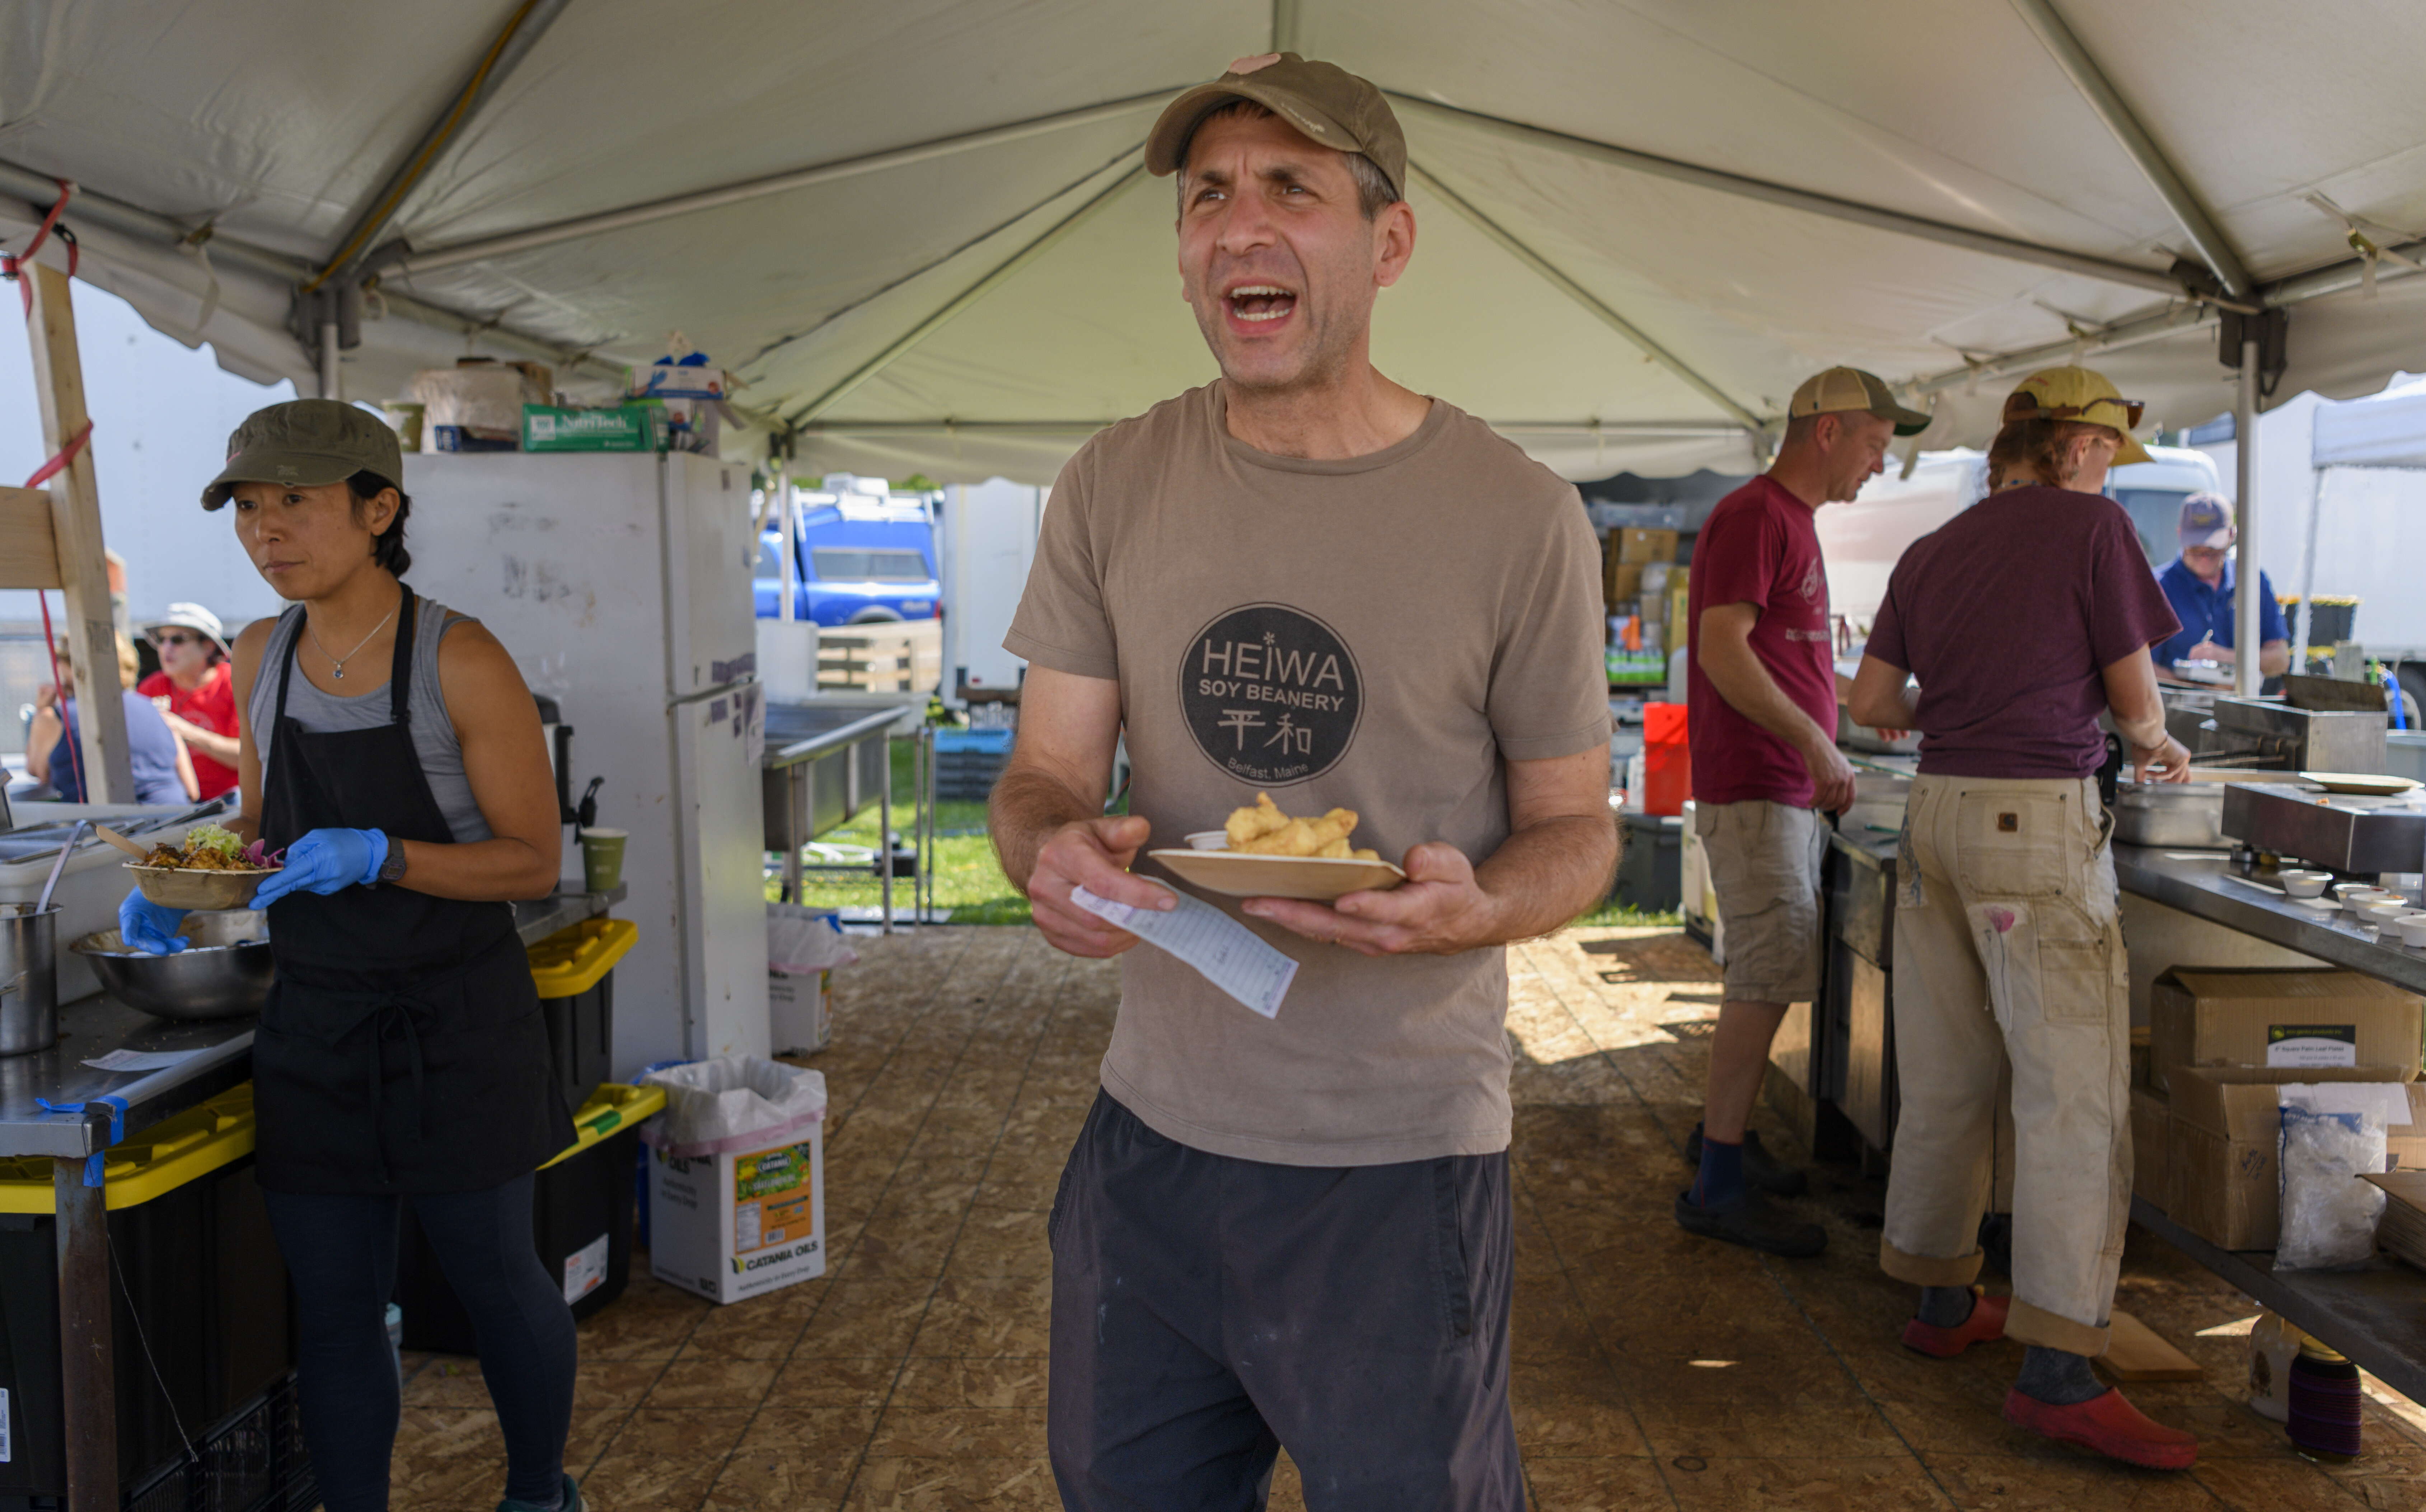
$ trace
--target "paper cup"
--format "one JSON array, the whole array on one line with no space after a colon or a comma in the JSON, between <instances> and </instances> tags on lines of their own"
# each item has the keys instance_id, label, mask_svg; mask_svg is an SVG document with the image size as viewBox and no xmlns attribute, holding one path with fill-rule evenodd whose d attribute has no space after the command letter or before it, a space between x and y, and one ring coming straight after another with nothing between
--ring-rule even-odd
<instances>
[{"instance_id":1,"label":"paper cup","mask_svg":"<svg viewBox=\"0 0 2426 1512\"><path fill-rule=\"evenodd\" d=\"M618 828L592 828L583 829L580 834L586 889L592 893L606 892L620 885L627 831Z\"/></svg>"}]
</instances>

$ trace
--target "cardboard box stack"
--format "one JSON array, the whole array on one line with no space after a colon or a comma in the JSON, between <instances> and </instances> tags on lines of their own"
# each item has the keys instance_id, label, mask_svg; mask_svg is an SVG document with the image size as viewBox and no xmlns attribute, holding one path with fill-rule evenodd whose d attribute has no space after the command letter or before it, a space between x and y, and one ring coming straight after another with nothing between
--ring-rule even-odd
<instances>
[{"instance_id":1,"label":"cardboard box stack","mask_svg":"<svg viewBox=\"0 0 2426 1512\"><path fill-rule=\"evenodd\" d=\"M2396 1171L2426 1167L2426 1086L2418 1082L2425 1005L2418 997L2355 973L2328 970L2207 970L2180 966L2160 975L2152 988L2146 1050L2134 1046L2131 1119L2135 1192L2194 1233L2231 1249L2272 1249L2279 1237L2280 1089L2287 1085L2326 1082L2404 1084L2409 1120L2387 1129L2388 1162Z\"/></svg>"}]
</instances>

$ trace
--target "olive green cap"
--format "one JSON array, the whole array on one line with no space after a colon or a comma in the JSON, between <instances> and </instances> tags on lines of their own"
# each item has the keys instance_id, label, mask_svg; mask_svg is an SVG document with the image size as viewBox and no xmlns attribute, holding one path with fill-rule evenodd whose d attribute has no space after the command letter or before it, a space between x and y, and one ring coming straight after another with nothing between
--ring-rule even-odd
<instances>
[{"instance_id":1,"label":"olive green cap","mask_svg":"<svg viewBox=\"0 0 2426 1512\"><path fill-rule=\"evenodd\" d=\"M204 507L217 508L229 501L235 484L250 482L311 487L341 482L360 472L369 471L396 486L402 483L401 449L396 433L382 419L352 405L332 399L310 398L270 406L251 414L230 437L227 465L202 493Z\"/></svg>"},{"instance_id":2,"label":"olive green cap","mask_svg":"<svg viewBox=\"0 0 2426 1512\"><path fill-rule=\"evenodd\" d=\"M1330 63L1307 60L1293 51L1241 59L1217 81L1185 90L1165 108L1150 133L1145 149L1145 166L1156 176L1170 175L1183 168L1189 140L1202 120L1232 99L1246 99L1272 110L1286 122L1319 145L1370 158L1402 199L1407 191L1407 148L1400 125L1380 89L1368 81Z\"/></svg>"}]
</instances>

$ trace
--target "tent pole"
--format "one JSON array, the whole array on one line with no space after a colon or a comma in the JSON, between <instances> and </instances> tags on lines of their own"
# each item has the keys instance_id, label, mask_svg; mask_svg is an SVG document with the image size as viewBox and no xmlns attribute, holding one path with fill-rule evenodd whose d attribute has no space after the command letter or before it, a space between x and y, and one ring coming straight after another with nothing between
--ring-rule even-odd
<instances>
[{"instance_id":1,"label":"tent pole","mask_svg":"<svg viewBox=\"0 0 2426 1512\"><path fill-rule=\"evenodd\" d=\"M319 398L342 399L340 329L335 321L323 321L318 328L317 359Z\"/></svg>"},{"instance_id":2,"label":"tent pole","mask_svg":"<svg viewBox=\"0 0 2426 1512\"><path fill-rule=\"evenodd\" d=\"M1271 0L1270 37L1270 51L1276 53L1292 51L1298 49L1299 15L1298 0Z\"/></svg>"},{"instance_id":3,"label":"tent pole","mask_svg":"<svg viewBox=\"0 0 2426 1512\"><path fill-rule=\"evenodd\" d=\"M1410 172L1479 231L1587 311L1757 437L1763 426L1761 419L1715 386L1681 360L1512 234L1451 190L1433 174L1411 162Z\"/></svg>"},{"instance_id":4,"label":"tent pole","mask_svg":"<svg viewBox=\"0 0 2426 1512\"><path fill-rule=\"evenodd\" d=\"M1146 175L1142 161L1135 164L1096 193L899 337L792 416L786 422L797 427L819 416L945 324L978 301L1085 223Z\"/></svg>"},{"instance_id":5,"label":"tent pole","mask_svg":"<svg viewBox=\"0 0 2426 1512\"><path fill-rule=\"evenodd\" d=\"M2244 265L2197 196L2143 127L2095 60L2056 10L2053 0L2012 0L2013 6L2165 203L2172 216L2214 273L2227 294L2238 299L2251 293L2255 285Z\"/></svg>"},{"instance_id":6,"label":"tent pole","mask_svg":"<svg viewBox=\"0 0 2426 1512\"><path fill-rule=\"evenodd\" d=\"M1713 191L2022 263L2050 267L2111 283L2140 287L2178 298L2186 291L2181 281L2167 272L2034 244L1852 201L1471 111L1396 90L1384 90L1396 108L1467 125L1507 139Z\"/></svg>"},{"instance_id":7,"label":"tent pole","mask_svg":"<svg viewBox=\"0 0 2426 1512\"><path fill-rule=\"evenodd\" d=\"M2329 488L2331 469L2316 469L2313 475L2297 612L2299 620L2293 638L2290 672L2306 673L2307 654L2315 620L2314 603L2319 523Z\"/></svg>"},{"instance_id":8,"label":"tent pole","mask_svg":"<svg viewBox=\"0 0 2426 1512\"><path fill-rule=\"evenodd\" d=\"M797 555L799 538L790 447L788 443L777 454L778 475L777 487L782 558L780 619L787 624L798 619L795 602L799 581Z\"/></svg>"},{"instance_id":9,"label":"tent pole","mask_svg":"<svg viewBox=\"0 0 2426 1512\"><path fill-rule=\"evenodd\" d=\"M2235 688L2243 697L2256 696L2262 683L2260 668L2259 520L2256 464L2260 357L2258 341L2253 336L2242 341L2235 404L2237 552L2235 610Z\"/></svg>"}]
</instances>

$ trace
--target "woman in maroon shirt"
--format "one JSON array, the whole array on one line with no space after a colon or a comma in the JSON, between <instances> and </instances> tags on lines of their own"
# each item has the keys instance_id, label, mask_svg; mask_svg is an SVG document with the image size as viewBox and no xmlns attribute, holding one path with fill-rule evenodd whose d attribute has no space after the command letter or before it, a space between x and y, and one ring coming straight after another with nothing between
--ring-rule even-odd
<instances>
[{"instance_id":1,"label":"woman in maroon shirt","mask_svg":"<svg viewBox=\"0 0 2426 1512\"><path fill-rule=\"evenodd\" d=\"M2130 1195L2127 972L2106 813L2094 780L2104 755L2101 713L2124 734L2142 780L2183 780L2189 756L2166 732L2149 647L2178 629L2124 510L2099 493L2111 465L2146 458L2128 430L2140 410L2096 373L2065 367L2032 375L2010 397L1989 459L1991 496L1908 549L1895 570L1849 701L1860 723L1921 731L1924 740L1901 840L1895 940L1895 1039L1902 1096L1882 1245L1882 1267L1923 1290L1904 1343L1940 1358L2008 1333L2029 1347L2004 1413L2014 1424L2145 1467L2186 1469L2197 1456L2193 1437L2153 1422L2093 1375L2089 1360L2104 1352ZM2011 1298L1978 1295L1978 1229L1990 1186L1998 1083L2010 1061L2015 1166Z\"/></svg>"}]
</instances>

